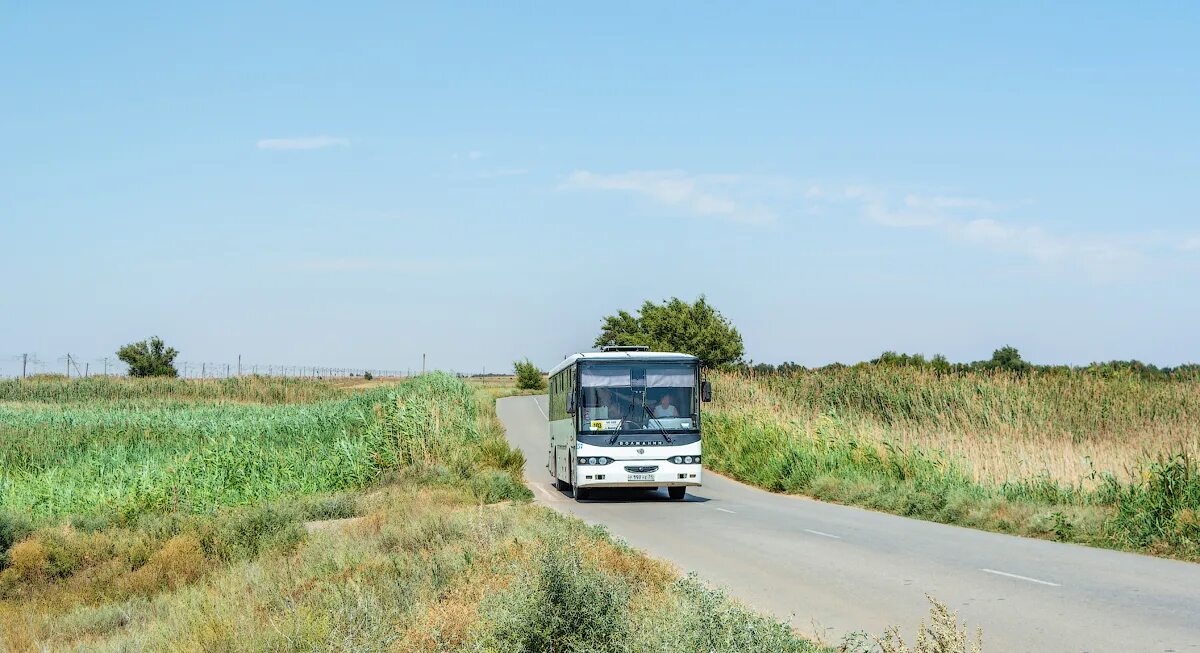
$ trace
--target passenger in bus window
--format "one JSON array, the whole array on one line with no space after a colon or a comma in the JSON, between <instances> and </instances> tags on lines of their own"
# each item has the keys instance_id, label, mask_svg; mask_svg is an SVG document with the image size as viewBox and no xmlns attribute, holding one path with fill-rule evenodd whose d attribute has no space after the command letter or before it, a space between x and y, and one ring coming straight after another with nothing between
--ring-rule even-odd
<instances>
[{"instance_id":1,"label":"passenger in bus window","mask_svg":"<svg viewBox=\"0 0 1200 653\"><path fill-rule=\"evenodd\" d=\"M679 416L677 408L672 403L671 393L667 392L662 395L658 403L654 408L654 418L675 418Z\"/></svg>"}]
</instances>

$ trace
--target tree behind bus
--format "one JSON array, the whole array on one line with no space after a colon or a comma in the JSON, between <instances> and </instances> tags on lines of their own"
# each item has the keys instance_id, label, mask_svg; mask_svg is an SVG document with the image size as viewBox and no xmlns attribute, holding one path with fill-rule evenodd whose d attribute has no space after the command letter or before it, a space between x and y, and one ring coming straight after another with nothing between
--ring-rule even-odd
<instances>
[{"instance_id":1,"label":"tree behind bus","mask_svg":"<svg viewBox=\"0 0 1200 653\"><path fill-rule=\"evenodd\" d=\"M605 316L600 334L593 343L595 347L611 346L646 345L653 351L686 353L698 357L708 366L723 367L740 363L744 353L743 341L739 331L701 296L692 304L674 297L659 304L646 300L637 315L633 315L621 309L616 315Z\"/></svg>"},{"instance_id":2,"label":"tree behind bus","mask_svg":"<svg viewBox=\"0 0 1200 653\"><path fill-rule=\"evenodd\" d=\"M514 361L514 368L516 375L516 381L518 389L527 390L545 390L547 386L544 374L536 365L527 358L522 361Z\"/></svg>"}]
</instances>

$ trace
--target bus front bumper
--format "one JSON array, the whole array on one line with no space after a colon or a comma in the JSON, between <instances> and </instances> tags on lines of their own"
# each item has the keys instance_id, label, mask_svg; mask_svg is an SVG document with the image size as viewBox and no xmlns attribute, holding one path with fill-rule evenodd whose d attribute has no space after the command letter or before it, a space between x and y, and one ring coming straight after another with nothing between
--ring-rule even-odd
<instances>
[{"instance_id":1,"label":"bus front bumper","mask_svg":"<svg viewBox=\"0 0 1200 653\"><path fill-rule=\"evenodd\" d=\"M675 464L665 460L638 460L634 461L615 461L605 465L577 465L577 485L584 488L647 487L698 486L702 485L702 464Z\"/></svg>"}]
</instances>

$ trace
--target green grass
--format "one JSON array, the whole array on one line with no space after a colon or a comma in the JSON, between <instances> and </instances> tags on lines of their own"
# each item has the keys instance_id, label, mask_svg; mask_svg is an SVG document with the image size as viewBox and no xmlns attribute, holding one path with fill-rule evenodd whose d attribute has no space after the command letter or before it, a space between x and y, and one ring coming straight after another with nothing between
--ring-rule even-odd
<instances>
[{"instance_id":1,"label":"green grass","mask_svg":"<svg viewBox=\"0 0 1200 653\"><path fill-rule=\"evenodd\" d=\"M586 651L730 653L806 652L824 650L797 636L784 624L754 613L693 578L679 579L670 568L612 540L604 531L519 500L530 496L519 480L524 458L506 444L489 393L436 373L394 386L298 404L198 399L191 387L153 400L160 388L38 389L51 399L4 403L5 509L0 515L0 650L201 651L326 650L369 651ZM348 525L308 533L305 521L356 517Z\"/></svg>"},{"instance_id":2,"label":"green grass","mask_svg":"<svg viewBox=\"0 0 1200 653\"><path fill-rule=\"evenodd\" d=\"M286 497L366 486L387 469L418 464L451 466L458 475L473 475L476 459L498 449L484 446L504 437L496 432L482 433L476 422L475 393L461 382L446 375L432 374L395 386L346 395L332 387L334 397L310 403L253 403L195 400L196 392L181 381L146 382L144 387L124 381L76 381L84 388L58 391L43 386L25 396L72 396L67 403L33 402L0 404L0 512L42 522L70 516L104 518L127 524L144 514L164 511L203 512L226 506L247 505ZM293 384L285 380L264 388L255 382L251 394L278 398ZM158 400L146 399L165 388L179 388L186 401L171 397ZM502 472L519 475L521 467L510 460L494 460ZM307 389L308 394L323 395L328 391Z\"/></svg>"},{"instance_id":3,"label":"green grass","mask_svg":"<svg viewBox=\"0 0 1200 653\"><path fill-rule=\"evenodd\" d=\"M764 377L718 375L717 401L704 418L706 466L773 491L802 494L927 519L999 531L1200 560L1200 470L1192 453L1200 433L1200 384L1186 381L1150 380L1127 375L1112 379L1079 372L1021 375L971 373L948 375L902 368L860 366Z\"/></svg>"}]
</instances>

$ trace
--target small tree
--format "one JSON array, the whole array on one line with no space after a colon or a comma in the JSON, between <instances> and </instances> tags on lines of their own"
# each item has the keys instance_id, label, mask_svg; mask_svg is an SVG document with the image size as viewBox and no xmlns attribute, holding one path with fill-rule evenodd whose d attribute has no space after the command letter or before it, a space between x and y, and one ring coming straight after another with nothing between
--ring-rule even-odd
<instances>
[{"instance_id":1,"label":"small tree","mask_svg":"<svg viewBox=\"0 0 1200 653\"><path fill-rule=\"evenodd\" d=\"M174 365L174 361L178 353L174 348L165 347L164 342L156 336L144 341L127 344L118 350L117 357L129 366L129 375L135 377L149 377L156 376L177 377L178 373Z\"/></svg>"},{"instance_id":2,"label":"small tree","mask_svg":"<svg viewBox=\"0 0 1200 653\"><path fill-rule=\"evenodd\" d=\"M514 366L517 384L518 389L527 390L545 390L547 386L546 380L542 371L527 358L522 361L514 361Z\"/></svg>"},{"instance_id":3,"label":"small tree","mask_svg":"<svg viewBox=\"0 0 1200 653\"><path fill-rule=\"evenodd\" d=\"M1025 373L1031 371L1033 366L1022 359L1017 348L1010 346L1006 346L999 349L995 350L991 359L987 361L983 361L977 364L980 369L991 371L997 370L1018 373Z\"/></svg>"},{"instance_id":4,"label":"small tree","mask_svg":"<svg viewBox=\"0 0 1200 653\"><path fill-rule=\"evenodd\" d=\"M726 366L740 363L744 353L742 337L736 328L701 296L692 304L674 297L659 304L648 301L644 302L637 316L624 311L605 317L601 332L593 344L597 347L616 345L645 345L656 351L670 351L695 355L710 366Z\"/></svg>"}]
</instances>

